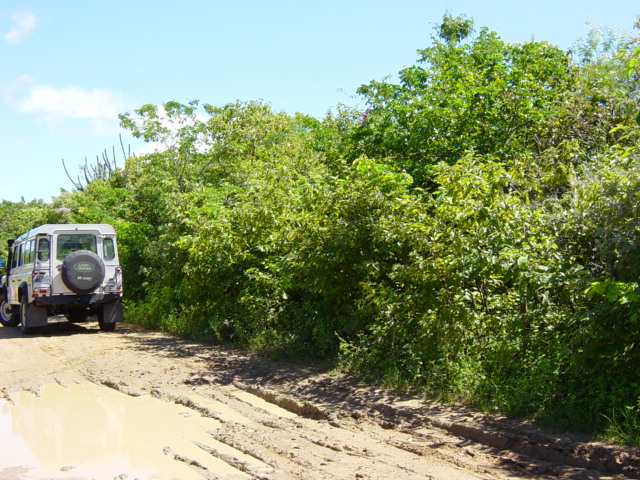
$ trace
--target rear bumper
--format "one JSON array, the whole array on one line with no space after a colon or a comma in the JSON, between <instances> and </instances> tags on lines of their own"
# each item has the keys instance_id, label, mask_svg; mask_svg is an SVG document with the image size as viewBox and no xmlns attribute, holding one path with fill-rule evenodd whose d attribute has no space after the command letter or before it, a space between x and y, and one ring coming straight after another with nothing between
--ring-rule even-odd
<instances>
[{"instance_id":1,"label":"rear bumper","mask_svg":"<svg viewBox=\"0 0 640 480\"><path fill-rule=\"evenodd\" d=\"M117 293L111 293L107 294L101 293L95 293L91 294L69 295L58 295L43 297L38 297L33 300L35 304L44 306L67 305L95 305L107 303L115 301L121 298L121 294Z\"/></svg>"}]
</instances>

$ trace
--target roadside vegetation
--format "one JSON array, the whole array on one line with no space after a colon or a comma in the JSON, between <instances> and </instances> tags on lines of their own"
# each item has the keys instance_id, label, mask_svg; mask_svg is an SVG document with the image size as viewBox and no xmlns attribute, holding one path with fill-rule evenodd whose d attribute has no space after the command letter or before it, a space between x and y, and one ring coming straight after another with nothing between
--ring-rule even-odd
<instances>
[{"instance_id":1,"label":"roadside vegetation","mask_svg":"<svg viewBox=\"0 0 640 480\"><path fill-rule=\"evenodd\" d=\"M544 41L508 43L486 28L475 29L471 19L445 14L428 47L418 51L417 63L398 72L397 81L371 81L358 89L366 108L336 106L322 118L273 111L268 103L246 100L218 107L193 101L148 105L121 115L121 124L135 136L162 146L156 153L133 157L73 192L64 192L47 204L37 201L0 204L0 241L40 223L105 222L116 227L127 287L126 319L143 325L287 358L321 360L362 377L443 400L463 402L486 411L531 419L640 447L640 38L593 27L568 53Z\"/></svg>"}]
</instances>

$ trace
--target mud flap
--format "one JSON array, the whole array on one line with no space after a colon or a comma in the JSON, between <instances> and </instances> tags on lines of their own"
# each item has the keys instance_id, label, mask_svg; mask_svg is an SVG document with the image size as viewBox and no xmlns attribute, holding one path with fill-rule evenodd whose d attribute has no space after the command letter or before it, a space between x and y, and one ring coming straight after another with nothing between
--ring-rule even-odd
<instances>
[{"instance_id":1,"label":"mud flap","mask_svg":"<svg viewBox=\"0 0 640 480\"><path fill-rule=\"evenodd\" d=\"M26 306L26 327L30 328L33 327L46 326L48 321L47 309L48 308L31 303Z\"/></svg>"},{"instance_id":2,"label":"mud flap","mask_svg":"<svg viewBox=\"0 0 640 480\"><path fill-rule=\"evenodd\" d=\"M112 301L114 302L105 303L102 307L102 323L114 323L123 321L123 307L121 301Z\"/></svg>"}]
</instances>

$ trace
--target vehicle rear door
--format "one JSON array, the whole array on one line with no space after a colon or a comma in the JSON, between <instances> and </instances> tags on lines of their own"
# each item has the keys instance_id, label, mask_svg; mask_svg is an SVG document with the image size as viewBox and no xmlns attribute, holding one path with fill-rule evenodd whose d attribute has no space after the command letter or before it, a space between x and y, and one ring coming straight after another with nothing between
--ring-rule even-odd
<instances>
[{"instance_id":1,"label":"vehicle rear door","mask_svg":"<svg viewBox=\"0 0 640 480\"><path fill-rule=\"evenodd\" d=\"M64 284L62 277L62 266L65 259L72 253L81 250L87 250L99 255L98 250L98 240L99 232L95 230L59 230L54 233L52 240L51 258L52 284L52 295L71 294L75 293Z\"/></svg>"}]
</instances>

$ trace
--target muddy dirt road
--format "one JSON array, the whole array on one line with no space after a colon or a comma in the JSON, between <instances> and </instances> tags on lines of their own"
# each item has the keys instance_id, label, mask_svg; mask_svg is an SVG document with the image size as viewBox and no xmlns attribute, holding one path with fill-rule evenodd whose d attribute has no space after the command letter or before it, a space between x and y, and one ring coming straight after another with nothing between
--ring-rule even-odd
<instances>
[{"instance_id":1,"label":"muddy dirt road","mask_svg":"<svg viewBox=\"0 0 640 480\"><path fill-rule=\"evenodd\" d=\"M72 324L60 320L32 335L24 337L18 329L0 327L0 480L39 479L150 479L353 479L508 479L545 478L608 479L639 478L640 462L636 452L595 444L581 444L575 439L550 436L541 431L459 409L450 409L359 384L346 377L330 375L310 368L272 362L234 351L151 332L125 324L112 333L99 332L97 323Z\"/></svg>"}]
</instances>

